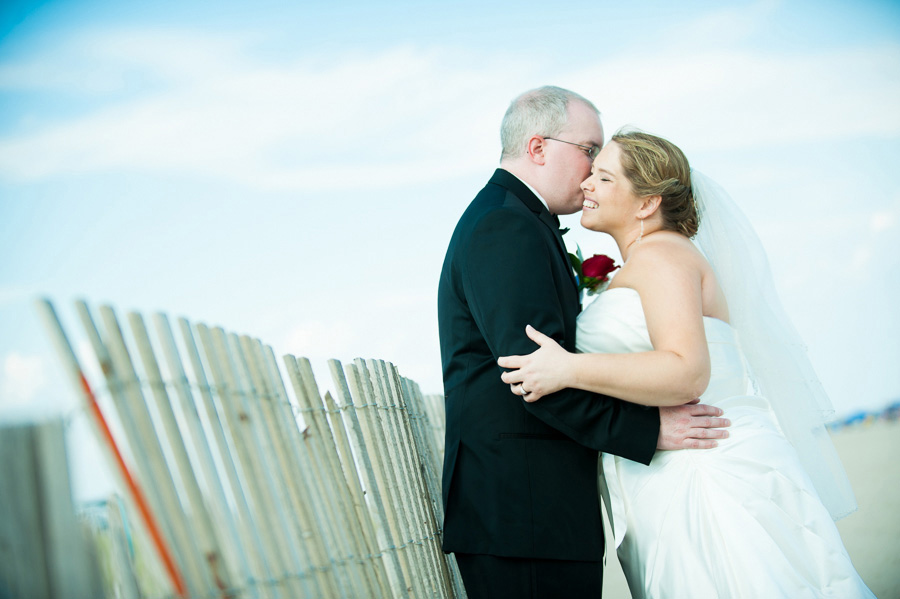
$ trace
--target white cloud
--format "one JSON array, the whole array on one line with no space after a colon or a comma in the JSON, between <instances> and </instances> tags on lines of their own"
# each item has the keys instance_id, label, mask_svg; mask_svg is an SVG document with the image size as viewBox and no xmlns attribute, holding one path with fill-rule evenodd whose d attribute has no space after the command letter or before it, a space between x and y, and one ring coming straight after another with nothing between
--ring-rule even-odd
<instances>
[{"instance_id":1,"label":"white cloud","mask_svg":"<svg viewBox=\"0 0 900 599\"><path fill-rule=\"evenodd\" d=\"M214 78L241 59L241 48L254 39L229 32L228 36L185 29L145 29L122 28L114 30L81 29L65 37L47 41L37 53L17 61L0 64L0 91L41 91L87 97L127 91L131 88L156 84L170 85Z\"/></svg>"},{"instance_id":2,"label":"white cloud","mask_svg":"<svg viewBox=\"0 0 900 599\"><path fill-rule=\"evenodd\" d=\"M0 88L10 91L40 88L49 94L99 93L96 109L58 122L35 122L0 141L0 177L10 180L33 180L75 173L128 169L215 177L259 189L312 190L332 189L353 162L354 175L374 187L439 180L479 169L497 159L496 127L508 99L550 66L524 67L519 59L498 54L471 60L436 49L401 46L381 52L314 59L305 55L289 63L263 62L253 57L253 37L222 38L193 31L130 31L81 35L35 59L0 66ZM735 50L685 47L673 52L671 47L608 60L602 58L565 72L556 63L548 74L597 101L610 127L632 122L698 150L860 136L900 136L900 54L896 45L782 56ZM703 29L741 21L747 14L723 10L689 25ZM768 2L750 6L750 29L769 12ZM131 79L142 81L127 94Z\"/></svg>"},{"instance_id":3,"label":"white cloud","mask_svg":"<svg viewBox=\"0 0 900 599\"><path fill-rule=\"evenodd\" d=\"M23 355L17 352L11 352L4 357L2 364L2 378L0 378L0 400L4 407L21 406L31 403L45 386L46 380L46 369L43 360L40 356Z\"/></svg>"},{"instance_id":4,"label":"white cloud","mask_svg":"<svg viewBox=\"0 0 900 599\"><path fill-rule=\"evenodd\" d=\"M898 210L893 210L879 211L872 215L870 222L870 228L872 232L878 233L889 230L896 227L898 223Z\"/></svg>"},{"instance_id":5,"label":"white cloud","mask_svg":"<svg viewBox=\"0 0 900 599\"><path fill-rule=\"evenodd\" d=\"M895 107L900 104L900 47L893 45L791 55L758 53L740 50L675 52L625 58L592 65L581 72L576 79L584 81L585 94L594 99L603 112L610 128L631 124L675 139L696 149L724 149L823 140L833 141L862 136L889 138L900 135L900 114Z\"/></svg>"},{"instance_id":6,"label":"white cloud","mask_svg":"<svg viewBox=\"0 0 900 599\"><path fill-rule=\"evenodd\" d=\"M786 52L753 42L753 37L770 31L782 3L778 0L761 0L754 3L717 9L685 21L674 20L669 30L658 33L655 38L666 42L658 45L641 40L642 47L616 53L612 59L591 64L572 77L603 112L610 130L629 123L672 138L694 150L737 148L822 140L832 141L861 136L888 138L900 136L900 113L895 108L900 102L900 47L897 43L836 47L825 44L805 51Z\"/></svg>"},{"instance_id":7,"label":"white cloud","mask_svg":"<svg viewBox=\"0 0 900 599\"><path fill-rule=\"evenodd\" d=\"M10 137L0 143L0 177L29 180L65 174L124 168L182 172L235 180L253 187L281 189L327 189L346 174L349 161L364 155L367 163L355 165L356 175L374 186L391 185L417 172L422 180L458 173L461 159L447 166L447 153L437 141L466 129L456 118L468 118L463 85L488 81L489 71L471 72L442 68L437 55L404 46L374 55L350 56L328 67L303 60L288 65L250 64L235 52L217 57L218 68L207 69L212 51L203 37L191 47L184 39L178 52L167 51L170 36L139 35L144 52L129 51L140 45L131 40L123 54L118 53L120 35L111 34L111 39L93 44L108 53L100 70L113 79L134 71L165 77L165 84L83 115ZM24 67L7 65L3 78L5 88L26 88L34 81L59 81L46 76L46 65ZM476 169L479 159L461 151L462 160ZM172 67L174 57L184 55L184 66L180 72ZM68 93L64 80L51 92ZM163 60L153 52L160 49Z\"/></svg>"},{"instance_id":8,"label":"white cloud","mask_svg":"<svg viewBox=\"0 0 900 599\"><path fill-rule=\"evenodd\" d=\"M736 6L726 6L704 14L688 23L680 23L676 25L677 31L672 31L672 37L676 42L690 46L696 44L725 46L744 41L769 23L780 3L776 0L762 0L752 4Z\"/></svg>"}]
</instances>

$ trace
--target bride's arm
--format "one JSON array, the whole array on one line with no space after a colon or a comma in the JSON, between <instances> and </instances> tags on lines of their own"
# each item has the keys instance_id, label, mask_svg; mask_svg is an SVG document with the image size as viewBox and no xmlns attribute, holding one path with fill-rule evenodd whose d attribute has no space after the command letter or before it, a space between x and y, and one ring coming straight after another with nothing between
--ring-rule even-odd
<instances>
[{"instance_id":1,"label":"bride's arm","mask_svg":"<svg viewBox=\"0 0 900 599\"><path fill-rule=\"evenodd\" d=\"M628 264L617 277L617 283L634 288L641 297L653 351L623 354L575 354L567 352L551 339L532 329L528 331L528 336L542 347L528 356L501 357L498 363L501 367L517 369L502 374L503 381L513 385L520 383L530 392L525 401L533 401L567 386L621 398L630 402L651 406L672 406L687 403L698 398L708 385L710 373L709 354L703 327L700 279L701 273L692 249L679 244L657 242L635 251Z\"/></svg>"}]
</instances>

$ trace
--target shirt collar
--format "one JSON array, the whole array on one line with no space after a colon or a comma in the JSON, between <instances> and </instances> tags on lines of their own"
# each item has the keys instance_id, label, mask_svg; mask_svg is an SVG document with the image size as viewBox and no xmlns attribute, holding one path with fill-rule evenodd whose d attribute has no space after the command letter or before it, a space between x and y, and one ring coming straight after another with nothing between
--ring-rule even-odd
<instances>
[{"instance_id":1,"label":"shirt collar","mask_svg":"<svg viewBox=\"0 0 900 599\"><path fill-rule=\"evenodd\" d=\"M529 184L523 180L512 173L509 173L518 179L522 183L536 196L549 211L549 207L547 201Z\"/></svg>"}]
</instances>

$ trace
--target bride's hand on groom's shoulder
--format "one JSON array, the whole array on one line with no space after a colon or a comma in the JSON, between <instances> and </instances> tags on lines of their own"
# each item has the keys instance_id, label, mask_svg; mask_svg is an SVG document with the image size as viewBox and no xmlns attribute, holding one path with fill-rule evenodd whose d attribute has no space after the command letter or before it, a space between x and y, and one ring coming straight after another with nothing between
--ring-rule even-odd
<instances>
[{"instance_id":1,"label":"bride's hand on groom's shoulder","mask_svg":"<svg viewBox=\"0 0 900 599\"><path fill-rule=\"evenodd\" d=\"M498 365L509 370L501 375L501 380L510 385L512 394L520 396L528 402L534 402L545 396L569 386L567 378L570 354L553 339L528 325L526 329L526 335L538 345L539 349L527 355L502 356L498 360Z\"/></svg>"},{"instance_id":2,"label":"bride's hand on groom's shoulder","mask_svg":"<svg viewBox=\"0 0 900 599\"><path fill-rule=\"evenodd\" d=\"M687 404L679 406L660 407L660 430L657 448L661 450L696 449L709 449L718 446L716 439L723 439L729 436L728 431L723 429L731 424L727 418L722 418L723 411L716 407L698 403L699 399Z\"/></svg>"}]
</instances>

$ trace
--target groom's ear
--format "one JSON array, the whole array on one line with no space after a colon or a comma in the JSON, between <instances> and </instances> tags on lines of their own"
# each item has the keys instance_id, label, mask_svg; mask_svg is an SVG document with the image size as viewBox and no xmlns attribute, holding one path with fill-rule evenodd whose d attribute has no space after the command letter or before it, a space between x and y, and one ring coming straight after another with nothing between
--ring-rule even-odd
<instances>
[{"instance_id":1,"label":"groom's ear","mask_svg":"<svg viewBox=\"0 0 900 599\"><path fill-rule=\"evenodd\" d=\"M526 148L526 153L529 159L534 163L543 165L545 163L546 159L544 152L546 144L544 138L535 134L528 141Z\"/></svg>"}]
</instances>

